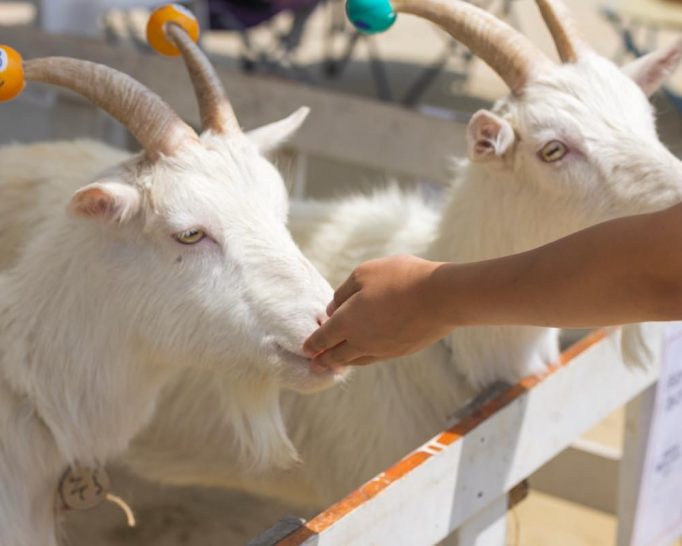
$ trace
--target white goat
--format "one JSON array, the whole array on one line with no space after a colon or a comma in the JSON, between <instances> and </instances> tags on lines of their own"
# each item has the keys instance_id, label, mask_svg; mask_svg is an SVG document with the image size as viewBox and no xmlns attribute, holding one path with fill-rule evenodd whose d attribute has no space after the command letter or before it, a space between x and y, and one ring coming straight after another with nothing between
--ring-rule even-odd
<instances>
[{"instance_id":1,"label":"white goat","mask_svg":"<svg viewBox=\"0 0 682 546\"><path fill-rule=\"evenodd\" d=\"M304 111L248 137L242 133L226 100L215 120L226 129L220 134L208 132L200 139L161 99L132 79L105 66L64 58L30 60L24 64L26 79L58 84L81 93L124 123L145 149L133 158L92 142L50 146L9 147L0 152L3 192L2 221L37 224L15 254L14 265L0 275L0 540L1 546L54 545L59 508L56 493L60 478L70 466L96 468L125 451L131 439L152 418L160 391L186 369L211 370L227 396L210 411L245 434L232 440L252 456L251 464L284 465L295 455L282 426L277 397L281 386L308 391L330 385L335 377L314 375L300 352L301 343L315 328L332 292L330 287L298 250L286 228L287 196L281 176L259 151L257 143L272 144L302 123ZM22 216L22 200L35 198L41 206ZM36 197L31 184L43 176L51 178ZM2 244L16 245L19 232L15 229Z\"/></svg>"},{"instance_id":2,"label":"white goat","mask_svg":"<svg viewBox=\"0 0 682 546\"><path fill-rule=\"evenodd\" d=\"M330 281L338 284L358 262L381 255L407 251L437 260L462 261L482 259L524 250L608 218L661 208L682 198L681 165L657 139L652 109L646 99L676 66L682 53L681 44L633 62L622 71L580 41L561 3L537 0L565 63L555 66L519 33L471 5L455 0L396 0L398 10L411 11L439 23L497 70L513 91L492 109L475 114L469 126L470 161L461 165L442 217L415 196L392 190L332 203L301 203L295 207L289 225L306 253ZM213 372L195 369L187 372L162 394L161 411L124 457L140 474L167 482L220 485L278 496L300 503L326 503L339 497L419 444L446 424L448 416L478 389L498 379L511 381L541 370L558 355L557 334L554 329L518 327L464 328L416 355L365 369L354 374L345 387L305 397L287 393L282 402L287 427L306 464L291 471L271 473L260 478L244 476L233 462L235 428L216 410L226 397ZM199 100L207 113L220 90L215 79L210 101ZM190 64L197 62L196 52L186 56Z\"/></svg>"},{"instance_id":3,"label":"white goat","mask_svg":"<svg viewBox=\"0 0 682 546\"><path fill-rule=\"evenodd\" d=\"M523 251L609 218L660 209L682 199L682 164L658 140L649 96L657 89L682 57L682 42L629 64L622 70L596 53L579 37L564 6L557 1L537 0L564 63L555 65L522 35L475 6L455 0L394 0L397 10L416 13L441 25L491 65L513 90L490 111L479 111L468 124L469 161L461 165L444 212L440 217L416 196L393 189L331 203L307 202L294 206L289 226L304 252L333 285L340 283L360 261L386 254L408 252L443 261L479 260ZM221 395L211 384L210 374L194 375L203 408L196 407L191 393L178 384L162 400L164 410L134 443L125 460L141 473L165 481L222 485L282 497L293 502L324 503L334 500L395 461L446 425L449 415L479 389L497 380L514 381L528 374L540 372L559 355L556 329L519 327L460 328L444 340L415 355L357 371L344 387L308 396L286 395L282 402L288 430L305 463L300 468L263 477L242 477L230 462L231 431L227 427L207 436L197 424L210 416ZM176 449L172 446L202 446L200 450ZM185 418L190 402L193 413Z\"/></svg>"}]
</instances>

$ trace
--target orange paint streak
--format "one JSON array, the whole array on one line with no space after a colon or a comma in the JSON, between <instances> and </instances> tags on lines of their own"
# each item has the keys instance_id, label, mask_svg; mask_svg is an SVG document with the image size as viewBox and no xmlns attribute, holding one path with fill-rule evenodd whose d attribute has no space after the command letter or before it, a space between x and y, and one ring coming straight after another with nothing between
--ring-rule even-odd
<instances>
[{"instance_id":1,"label":"orange paint streak","mask_svg":"<svg viewBox=\"0 0 682 546\"><path fill-rule=\"evenodd\" d=\"M421 451L417 451L409 455L338 502L311 520L292 534L278 542L278 546L298 546L311 537L322 532L416 468L434 455ZM607 337L609 333L604 329L599 329L589 334L562 353L558 362L551 365L546 373L536 376L529 376L464 417L452 427L441 433L433 440L444 445L450 445L459 440L497 412L539 384L559 369L567 365L578 356Z\"/></svg>"}]
</instances>

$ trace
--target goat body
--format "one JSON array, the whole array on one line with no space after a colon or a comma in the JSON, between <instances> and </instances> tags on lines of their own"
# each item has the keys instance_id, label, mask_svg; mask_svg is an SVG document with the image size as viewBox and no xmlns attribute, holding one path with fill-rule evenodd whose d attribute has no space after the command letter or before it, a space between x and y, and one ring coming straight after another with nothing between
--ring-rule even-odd
<instances>
[{"instance_id":1,"label":"goat body","mask_svg":"<svg viewBox=\"0 0 682 546\"><path fill-rule=\"evenodd\" d=\"M337 285L363 260L396 253L411 253L435 260L464 262L492 258L529 249L591 225L615 217L657 210L678 202L682 196L681 163L664 148L656 134L651 107L634 80L606 60L591 52L574 64L562 65L526 86L523 94L500 101L491 112L479 112L469 125L470 161L461 164L442 215L437 213L413 194L404 194L393 188L368 197L359 196L332 203L294 203L289 225L303 252L333 285ZM300 503L320 505L337 499L398 459L445 426L453 412L481 388L498 380L513 382L529 374L540 373L559 356L557 329L509 326L460 328L442 341L416 354L354 372L343 387L304 397L285 392L282 403L287 429L305 464L294 470L244 477L230 461L231 427L219 429L196 415L208 416L221 396L209 377L194 377L193 389L202 393L199 409L193 398L191 415L186 419L189 398L179 385L164 395L162 412L126 453L126 462L143 475L175 483L235 487ZM556 140L569 150L559 161L545 162L540 157ZM202 446L198 453L173 449L173 445ZM655 76L658 67L650 58L650 73ZM673 65L680 55L670 55Z\"/></svg>"},{"instance_id":2,"label":"goat body","mask_svg":"<svg viewBox=\"0 0 682 546\"><path fill-rule=\"evenodd\" d=\"M559 67L553 77L528 87L523 98L512 97L500 102L484 121L511 124L522 137L491 160L462 162L442 214L425 204L418 195L392 188L336 202L294 202L288 226L304 253L332 284L339 284L358 262L387 254L410 253L441 261L472 261L523 251L595 223L621 215L656 210L679 200L678 162L657 140L649 105L632 81L603 59L593 55L579 64ZM224 386L210 370L184 370L161 395L160 411L125 454L123 460L142 476L170 483L234 487L303 504L320 504L337 498L393 462L446 425L449 415L481 388L497 380L514 381L527 374L540 372L559 355L556 329L521 327L459 328L446 339L417 354L355 372L343 387L307 396L284 393L281 404L289 435L305 463L298 468L246 476L237 460L236 438L245 432L214 409L225 405ZM595 115L595 106L574 101L572 93L593 94L616 80L631 115L618 121L615 116L618 96L607 99L616 105ZM577 150L558 165L541 165L534 153L545 141L568 134ZM49 177L51 183L42 185L46 193L60 192L51 180L59 179L57 165L29 177L34 181ZM269 429L255 418L251 434L269 434ZM479 115L472 120L474 131Z\"/></svg>"}]
</instances>

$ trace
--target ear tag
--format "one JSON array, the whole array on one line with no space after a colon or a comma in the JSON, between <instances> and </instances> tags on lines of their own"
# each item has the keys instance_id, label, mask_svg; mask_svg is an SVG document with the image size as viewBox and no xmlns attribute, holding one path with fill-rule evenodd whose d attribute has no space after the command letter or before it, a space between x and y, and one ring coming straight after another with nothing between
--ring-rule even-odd
<instances>
[{"instance_id":1,"label":"ear tag","mask_svg":"<svg viewBox=\"0 0 682 546\"><path fill-rule=\"evenodd\" d=\"M382 32L390 28L395 22L397 15L389 0L347 0L346 7L346 14L353 25L360 31L364 33L371 34Z\"/></svg>"},{"instance_id":2,"label":"ear tag","mask_svg":"<svg viewBox=\"0 0 682 546\"><path fill-rule=\"evenodd\" d=\"M66 470L59 483L58 490L59 496L63 503L65 508L75 510L88 510L97 506L105 500L110 488L110 480L106 471L102 468L91 469L91 468L74 467Z\"/></svg>"},{"instance_id":3,"label":"ear tag","mask_svg":"<svg viewBox=\"0 0 682 546\"><path fill-rule=\"evenodd\" d=\"M25 85L22 58L20 54L15 50L8 46L0 44L0 102L8 101L13 99L21 93Z\"/></svg>"}]
</instances>

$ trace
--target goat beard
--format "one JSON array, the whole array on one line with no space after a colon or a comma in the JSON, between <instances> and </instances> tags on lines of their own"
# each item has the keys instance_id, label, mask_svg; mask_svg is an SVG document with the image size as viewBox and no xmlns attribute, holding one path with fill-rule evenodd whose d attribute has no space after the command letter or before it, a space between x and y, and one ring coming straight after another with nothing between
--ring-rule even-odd
<instances>
[{"instance_id":1,"label":"goat beard","mask_svg":"<svg viewBox=\"0 0 682 546\"><path fill-rule=\"evenodd\" d=\"M298 454L287 433L281 409L279 385L272 381L265 381L260 378L246 389L242 383L237 391L232 390L229 396L222 398L225 402L225 411L234 434L234 440L237 448L240 465L253 472L261 472L274 469L286 469L300 461Z\"/></svg>"},{"instance_id":2,"label":"goat beard","mask_svg":"<svg viewBox=\"0 0 682 546\"><path fill-rule=\"evenodd\" d=\"M137 436L121 461L134 473L154 481L178 485L215 485L215 475L221 473L215 462L230 460L237 471L246 474L261 474L290 468L299 461L298 454L287 434L280 405L280 385L266 376L243 377L237 382L232 378L218 374L194 370L185 374L177 381L164 390L160 404L164 411L156 414L150 426ZM197 395L208 401L221 419L208 418L201 412L206 408L206 404L197 404ZM197 475L197 461L202 471Z\"/></svg>"}]
</instances>

